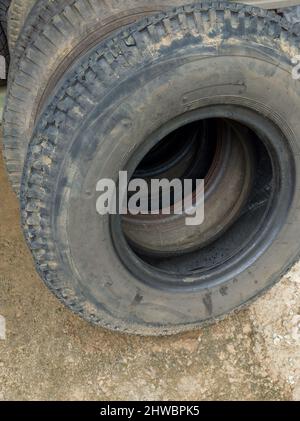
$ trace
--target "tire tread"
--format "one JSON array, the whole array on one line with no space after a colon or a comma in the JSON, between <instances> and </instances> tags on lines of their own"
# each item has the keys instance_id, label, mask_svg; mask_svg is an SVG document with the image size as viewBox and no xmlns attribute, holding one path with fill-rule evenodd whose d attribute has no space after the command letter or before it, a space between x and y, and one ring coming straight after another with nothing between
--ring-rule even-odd
<instances>
[{"instance_id":1,"label":"tire tread","mask_svg":"<svg viewBox=\"0 0 300 421\"><path fill-rule=\"evenodd\" d=\"M110 316L91 310L84 295L73 288L70 281L64 275L64 268L60 266L50 224L50 216L44 211L51 208L51 192L55 191L55 180L59 170L59 162L63 159L65 146L64 131L68 131L68 136L75 132L82 119L76 118L78 103L77 98L81 97L80 102L80 112L86 114L91 111L95 102L95 94L91 88L96 80L103 90L113 81L111 77L115 72L119 74L128 70L122 59L125 51L130 54L132 62L141 63L145 56L145 42L153 55L156 45L161 43L164 37L169 36L170 31L179 38L185 36L187 30L198 31L200 41L203 22L207 24L211 31L211 39L218 36L218 29L225 27L235 36L241 27L245 35L262 41L271 28L278 30L278 36L272 42L279 47L284 39L284 54L292 54L297 48L298 38L285 27L285 22L260 9L233 4L207 1L193 6L181 7L169 13L163 13L158 17L145 19L96 48L89 57L81 61L79 68L67 77L58 92L44 112L35 131L27 156L22 183L21 205L22 211L22 222L27 242L33 253L38 271L51 291L74 312L92 323L117 331L145 335L161 335L172 334L210 324L225 317L223 316L193 325L173 327L145 327L138 325L129 325L114 319ZM285 274L299 257L295 256L282 270L281 276ZM188 30L186 23L192 12L194 20L194 28ZM245 25L247 18L255 21L255 25ZM286 34L288 34L290 44L286 45ZM167 30L158 31L158 24ZM253 33L253 26L260 32ZM96 95L101 96L101 88ZM244 303L240 308L248 304ZM278 278L277 274L274 283Z\"/></svg>"}]
</instances>

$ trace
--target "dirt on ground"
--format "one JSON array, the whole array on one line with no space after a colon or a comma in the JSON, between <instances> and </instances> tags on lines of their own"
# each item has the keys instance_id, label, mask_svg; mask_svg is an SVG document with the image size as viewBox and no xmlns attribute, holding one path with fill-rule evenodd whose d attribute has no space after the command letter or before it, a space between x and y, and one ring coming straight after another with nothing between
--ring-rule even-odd
<instances>
[{"instance_id":1,"label":"dirt on ground","mask_svg":"<svg viewBox=\"0 0 300 421\"><path fill-rule=\"evenodd\" d=\"M116 334L90 325L73 314L59 303L46 288L35 271L33 261L24 241L19 220L18 200L10 188L1 156L0 163L0 324L2 339L0 334L0 400L234 400L300 400L300 265L296 265L288 275L268 293L245 310L229 317L215 325L184 335L162 338L145 338ZM4 320L6 324L6 339L4 335Z\"/></svg>"}]
</instances>

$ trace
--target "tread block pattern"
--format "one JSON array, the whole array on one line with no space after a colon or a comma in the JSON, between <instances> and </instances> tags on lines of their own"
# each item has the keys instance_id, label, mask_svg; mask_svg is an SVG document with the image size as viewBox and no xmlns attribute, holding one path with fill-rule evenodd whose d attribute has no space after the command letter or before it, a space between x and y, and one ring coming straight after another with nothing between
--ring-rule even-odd
<instances>
[{"instance_id":1,"label":"tread block pattern","mask_svg":"<svg viewBox=\"0 0 300 421\"><path fill-rule=\"evenodd\" d=\"M127 326L109 316L92 309L82 292L77 292L61 266L51 228L49 210L51 208L52 194L60 162L63 158L67 142L82 123L82 119L75 118L79 105L81 114L87 115L109 86L114 83L115 75L124 76L128 70L128 62L136 66L142 65L148 53L153 59L164 41L170 38L175 42L189 35L203 43L203 26L211 40L225 33L227 37L242 36L254 42L264 44L268 35L271 44L286 56L294 54L298 49L299 38L291 32L286 22L270 13L251 7L232 4L225 2L204 2L192 6L175 9L169 13L161 13L159 17L147 18L94 49L88 56L83 58L78 66L64 78L64 83L42 114L29 147L22 184L21 204L22 210L22 221L26 239L35 259L37 269L51 291L67 306L90 322L115 330L132 333L140 333L139 326ZM143 334L170 334L170 329L152 330L143 330ZM185 327L177 327L171 333L177 333L185 329ZM93 89L95 83L97 83L97 89Z\"/></svg>"},{"instance_id":2,"label":"tread block pattern","mask_svg":"<svg viewBox=\"0 0 300 421\"><path fill-rule=\"evenodd\" d=\"M8 31L8 38L10 51L13 55L14 48L17 40L26 18L31 8L34 4L36 0L12 0L9 8L8 15L8 25L7 23Z\"/></svg>"},{"instance_id":3,"label":"tread block pattern","mask_svg":"<svg viewBox=\"0 0 300 421\"><path fill-rule=\"evenodd\" d=\"M128 10L136 10L137 17L153 9L156 12L165 8L184 3L190 3L191 0L136 0L50 0L13 0L10 10L9 22L11 26L9 32L11 34L10 45L13 49L12 62L10 68L6 106L4 112L4 153L10 179L15 191L19 192L21 176L28 142L33 130L38 104L44 100L43 91L56 72L58 64L71 53L75 43L82 41L86 37L87 33L91 33L95 24L101 25L104 18L104 22L111 21L112 16L128 14ZM20 27L32 5L34 4L20 33ZM14 171L10 170L10 160L13 152ZM9 135L13 126L15 134L13 138ZM14 169L17 162L19 169ZM28 93L24 94L24 86ZM6 150L10 151L6 156Z\"/></svg>"}]
</instances>

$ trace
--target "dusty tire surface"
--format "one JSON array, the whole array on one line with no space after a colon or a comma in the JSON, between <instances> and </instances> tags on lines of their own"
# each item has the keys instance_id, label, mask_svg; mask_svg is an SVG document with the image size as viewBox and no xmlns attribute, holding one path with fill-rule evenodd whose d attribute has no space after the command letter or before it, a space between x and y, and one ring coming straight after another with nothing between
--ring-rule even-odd
<instances>
[{"instance_id":1,"label":"dusty tire surface","mask_svg":"<svg viewBox=\"0 0 300 421\"><path fill-rule=\"evenodd\" d=\"M43 110L30 143L23 177L21 200L24 232L42 279L58 298L73 311L91 322L115 330L146 335L172 334L195 328L214 321L251 301L277 282L299 257L300 214L300 160L299 83L291 78L291 58L298 53L299 39L279 17L256 8L227 3L209 2L180 8L143 21L96 47L78 61L63 78L57 87L55 95ZM258 133L267 152L273 177L267 203L250 197L246 211L232 228L229 240L237 249L228 251L228 259L221 256L217 266L195 266L173 275L147 265L131 251L121 233L119 217L99 216L94 208L97 199L96 184L100 177L117 178L117 171L129 163L137 146L149 148L158 129L174 119L177 124L212 117L228 118L246 124ZM259 223L251 228L250 220ZM227 249L221 244L221 254ZM180 267L180 258L175 264Z\"/></svg>"},{"instance_id":2,"label":"dusty tire surface","mask_svg":"<svg viewBox=\"0 0 300 421\"><path fill-rule=\"evenodd\" d=\"M52 92L53 88L66 70L78 56L83 54L104 38L116 30L129 24L144 16L158 12L183 3L189 4L189 0L155 0L150 2L146 0L116 0L109 2L101 0L92 3L86 0L54 0L51 4L46 0L40 0L35 6L29 16L16 47L16 57L13 62L11 72L4 116L4 155L10 179L15 190L19 191L22 171L27 147L37 116L46 100Z\"/></svg>"},{"instance_id":3,"label":"dusty tire surface","mask_svg":"<svg viewBox=\"0 0 300 421\"><path fill-rule=\"evenodd\" d=\"M13 55L14 50L16 43L21 31L27 16L30 11L36 0L12 0L8 11L8 15L7 28L9 48L12 55Z\"/></svg>"}]
</instances>

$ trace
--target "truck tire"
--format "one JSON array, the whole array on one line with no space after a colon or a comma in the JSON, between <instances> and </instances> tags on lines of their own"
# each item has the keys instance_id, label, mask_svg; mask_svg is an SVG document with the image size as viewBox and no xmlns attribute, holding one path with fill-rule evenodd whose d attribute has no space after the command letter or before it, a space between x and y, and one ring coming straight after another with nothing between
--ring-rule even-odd
<instances>
[{"instance_id":1,"label":"truck tire","mask_svg":"<svg viewBox=\"0 0 300 421\"><path fill-rule=\"evenodd\" d=\"M8 30L8 39L9 47L11 55L13 55L16 42L20 33L26 18L36 0L12 0L9 8L8 15L8 20L7 24Z\"/></svg>"},{"instance_id":2,"label":"truck tire","mask_svg":"<svg viewBox=\"0 0 300 421\"><path fill-rule=\"evenodd\" d=\"M257 8L224 2L207 2L176 9L142 21L92 49L67 72L56 88L53 96L41 114L28 149L21 191L22 221L26 238L41 276L48 287L66 306L90 322L114 330L144 335L172 334L192 329L215 321L250 302L276 283L299 258L300 218L300 84L293 79L291 59L299 53L299 38L290 31L284 20ZM122 215L101 215L95 210L99 194L96 189L99 179L108 178L117 182L119 171L127 170L130 178L166 136L175 136L176 131L194 124L209 124L217 128L222 122L238 124L250 134L254 160L254 181L246 203L239 216L217 240L194 251L165 258L152 257L133 247L125 236Z\"/></svg>"},{"instance_id":3,"label":"truck tire","mask_svg":"<svg viewBox=\"0 0 300 421\"><path fill-rule=\"evenodd\" d=\"M172 6L191 2L187 0L127 0L99 1L91 2L87 0L53 0L50 8L47 0L39 1L29 17L28 23L22 32L20 43L16 50L16 59L12 66L4 115L4 155L10 179L15 190L19 192L22 171L27 147L38 114L59 79L76 58L116 30L127 25L144 16L158 12Z\"/></svg>"}]
</instances>

